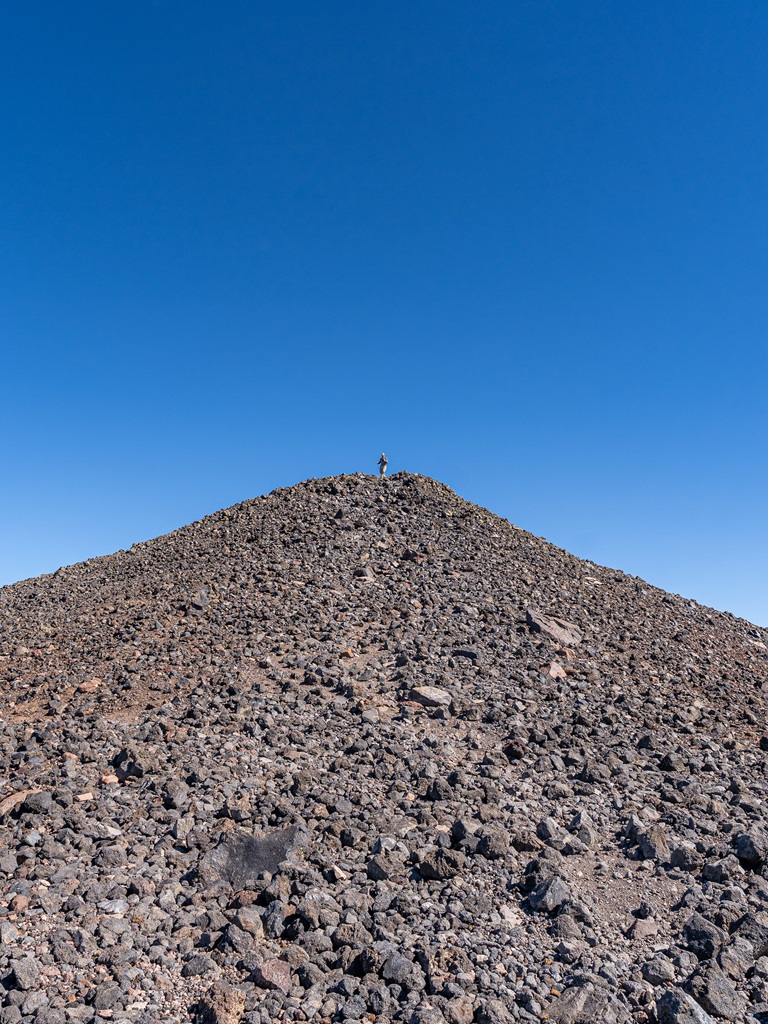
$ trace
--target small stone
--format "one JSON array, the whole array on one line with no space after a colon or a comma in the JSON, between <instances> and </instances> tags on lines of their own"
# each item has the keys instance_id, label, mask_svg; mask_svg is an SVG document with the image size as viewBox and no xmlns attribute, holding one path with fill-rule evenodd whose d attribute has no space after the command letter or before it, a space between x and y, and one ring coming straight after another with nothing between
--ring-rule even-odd
<instances>
[{"instance_id":1,"label":"small stone","mask_svg":"<svg viewBox=\"0 0 768 1024\"><path fill-rule=\"evenodd\" d=\"M282 991L286 995L290 993L292 986L291 970L288 963L279 959L269 959L256 964L251 975L251 980L259 987L270 990Z\"/></svg>"},{"instance_id":2,"label":"small stone","mask_svg":"<svg viewBox=\"0 0 768 1024\"><path fill-rule=\"evenodd\" d=\"M127 856L125 848L116 844L106 846L101 848L94 859L94 863L101 867L119 867L127 865Z\"/></svg>"},{"instance_id":3,"label":"small stone","mask_svg":"<svg viewBox=\"0 0 768 1024\"><path fill-rule=\"evenodd\" d=\"M583 635L577 626L562 619L536 611L529 608L526 612L526 620L532 632L543 634L563 646L575 646L581 642Z\"/></svg>"},{"instance_id":4,"label":"small stone","mask_svg":"<svg viewBox=\"0 0 768 1024\"><path fill-rule=\"evenodd\" d=\"M710 862L704 865L703 873L703 877L707 880L722 884L738 883L744 874L744 869L734 855L729 855L717 861Z\"/></svg>"},{"instance_id":5,"label":"small stone","mask_svg":"<svg viewBox=\"0 0 768 1024\"><path fill-rule=\"evenodd\" d=\"M238 1024L242 1019L246 1001L246 994L224 982L215 982L198 1002L197 1017L198 1024Z\"/></svg>"},{"instance_id":6,"label":"small stone","mask_svg":"<svg viewBox=\"0 0 768 1024\"><path fill-rule=\"evenodd\" d=\"M639 940L655 937L659 931L659 926L655 920L649 918L647 919L639 919L634 922L629 931L630 936L634 939Z\"/></svg>"},{"instance_id":7,"label":"small stone","mask_svg":"<svg viewBox=\"0 0 768 1024\"><path fill-rule=\"evenodd\" d=\"M129 909L129 904L126 900L118 899L100 902L97 907L104 913L108 915L124 915Z\"/></svg>"},{"instance_id":8,"label":"small stone","mask_svg":"<svg viewBox=\"0 0 768 1024\"><path fill-rule=\"evenodd\" d=\"M243 931L257 938L262 937L264 933L262 917L256 907L249 905L238 908L235 917L235 924Z\"/></svg>"},{"instance_id":9,"label":"small stone","mask_svg":"<svg viewBox=\"0 0 768 1024\"><path fill-rule=\"evenodd\" d=\"M474 1018L475 1024L512 1024L514 1018L503 1002L497 999L490 999L480 1004L475 1013Z\"/></svg>"},{"instance_id":10,"label":"small stone","mask_svg":"<svg viewBox=\"0 0 768 1024\"><path fill-rule=\"evenodd\" d=\"M741 1020L746 1007L745 1001L715 962L709 962L700 966L686 983L686 989L706 1011L715 1016L731 1021Z\"/></svg>"},{"instance_id":11,"label":"small stone","mask_svg":"<svg viewBox=\"0 0 768 1024\"><path fill-rule=\"evenodd\" d=\"M448 1024L471 1024L473 1017L473 1005L472 1000L466 997L456 997L449 1000L443 1007L443 1014Z\"/></svg>"},{"instance_id":12,"label":"small stone","mask_svg":"<svg viewBox=\"0 0 768 1024\"><path fill-rule=\"evenodd\" d=\"M35 1020L35 1024L67 1024L67 1019L65 1011L60 1008L53 1008L50 1007L38 1010Z\"/></svg>"},{"instance_id":13,"label":"small stone","mask_svg":"<svg viewBox=\"0 0 768 1024\"><path fill-rule=\"evenodd\" d=\"M254 943L254 936L248 932L240 928L233 922L227 926L224 936L221 938L237 952L241 954L247 953L253 949Z\"/></svg>"},{"instance_id":14,"label":"small stone","mask_svg":"<svg viewBox=\"0 0 768 1024\"><path fill-rule=\"evenodd\" d=\"M673 868L677 868L689 872L694 872L701 866L702 858L693 843L687 842L683 842L672 849L670 857L670 863Z\"/></svg>"},{"instance_id":15,"label":"small stone","mask_svg":"<svg viewBox=\"0 0 768 1024\"><path fill-rule=\"evenodd\" d=\"M40 814L49 814L54 806L52 794L48 791L42 790L30 794L24 802L22 810L27 813Z\"/></svg>"},{"instance_id":16,"label":"small stone","mask_svg":"<svg viewBox=\"0 0 768 1024\"><path fill-rule=\"evenodd\" d=\"M429 1005L421 1004L410 1017L409 1024L446 1024L446 1019L438 1007Z\"/></svg>"},{"instance_id":17,"label":"small stone","mask_svg":"<svg viewBox=\"0 0 768 1024\"><path fill-rule=\"evenodd\" d=\"M537 836L544 842L550 845L557 846L562 846L563 836L563 830L559 824L551 817L546 817L537 824L536 831Z\"/></svg>"},{"instance_id":18,"label":"small stone","mask_svg":"<svg viewBox=\"0 0 768 1024\"><path fill-rule=\"evenodd\" d=\"M467 857L460 851L440 848L424 855L419 862L418 869L423 878L434 880L445 880L453 877L459 873L464 866Z\"/></svg>"},{"instance_id":19,"label":"small stone","mask_svg":"<svg viewBox=\"0 0 768 1024\"><path fill-rule=\"evenodd\" d=\"M658 986L675 981L675 968L671 961L665 957L657 956L643 964L642 969L643 978L651 984Z\"/></svg>"},{"instance_id":20,"label":"small stone","mask_svg":"<svg viewBox=\"0 0 768 1024\"><path fill-rule=\"evenodd\" d=\"M368 878L374 881L385 881L395 876L403 871L403 859L394 856L388 852L380 852L371 857L366 866Z\"/></svg>"},{"instance_id":21,"label":"small stone","mask_svg":"<svg viewBox=\"0 0 768 1024\"><path fill-rule=\"evenodd\" d=\"M11 961L11 967L13 974L16 987L24 991L30 990L37 985L40 973L40 965L38 961L30 956L25 958Z\"/></svg>"},{"instance_id":22,"label":"small stone","mask_svg":"<svg viewBox=\"0 0 768 1024\"><path fill-rule=\"evenodd\" d=\"M546 1010L546 1018L556 1024L609 1024L615 1024L619 1019L620 1007L612 993L588 983L571 987L549 1005Z\"/></svg>"},{"instance_id":23,"label":"small stone","mask_svg":"<svg viewBox=\"0 0 768 1024\"><path fill-rule=\"evenodd\" d=\"M565 881L557 877L544 881L536 887L530 895L529 900L532 909L550 913L558 908L571 894Z\"/></svg>"},{"instance_id":24,"label":"small stone","mask_svg":"<svg viewBox=\"0 0 768 1024\"><path fill-rule=\"evenodd\" d=\"M742 982L747 976L755 961L755 953L753 944L737 934L731 937L730 941L721 951L718 957L718 963L725 975L735 981Z\"/></svg>"},{"instance_id":25,"label":"small stone","mask_svg":"<svg viewBox=\"0 0 768 1024\"><path fill-rule=\"evenodd\" d=\"M658 1024L715 1024L713 1018L697 1003L687 994L678 989L674 989L666 992L657 1004L657 1012Z\"/></svg>"},{"instance_id":26,"label":"small stone","mask_svg":"<svg viewBox=\"0 0 768 1024\"><path fill-rule=\"evenodd\" d=\"M363 1020L367 1010L367 1005L365 1000L359 995L354 995L346 1001L341 1010L341 1016L343 1020Z\"/></svg>"},{"instance_id":27,"label":"small stone","mask_svg":"<svg viewBox=\"0 0 768 1024\"><path fill-rule=\"evenodd\" d=\"M509 852L510 844L509 836L507 832L500 828L488 828L481 835L477 850L479 854L489 859L499 859L504 857Z\"/></svg>"},{"instance_id":28,"label":"small stone","mask_svg":"<svg viewBox=\"0 0 768 1024\"><path fill-rule=\"evenodd\" d=\"M656 860L663 862L669 861L670 851L663 829L659 826L654 826L648 829L637 832L637 840L640 851L644 858Z\"/></svg>"},{"instance_id":29,"label":"small stone","mask_svg":"<svg viewBox=\"0 0 768 1024\"><path fill-rule=\"evenodd\" d=\"M192 954L184 965L181 972L183 977L193 977L219 974L219 969L213 960L208 956L204 954Z\"/></svg>"},{"instance_id":30,"label":"small stone","mask_svg":"<svg viewBox=\"0 0 768 1024\"><path fill-rule=\"evenodd\" d=\"M398 983L408 991L415 989L419 990L423 989L426 983L424 974L420 967L406 956L400 953L393 953L384 964L380 974L385 981Z\"/></svg>"},{"instance_id":31,"label":"small stone","mask_svg":"<svg viewBox=\"0 0 768 1024\"><path fill-rule=\"evenodd\" d=\"M689 950L695 954L699 960L704 960L714 958L722 946L726 938L725 933L711 922L696 913L686 923L683 929L683 937Z\"/></svg>"},{"instance_id":32,"label":"small stone","mask_svg":"<svg viewBox=\"0 0 768 1024\"><path fill-rule=\"evenodd\" d=\"M432 780L427 788L426 795L429 800L434 801L451 800L455 797L453 789L445 779L439 777Z\"/></svg>"},{"instance_id":33,"label":"small stone","mask_svg":"<svg viewBox=\"0 0 768 1024\"><path fill-rule=\"evenodd\" d=\"M24 1017L30 1017L36 1014L47 1006L49 1001L45 991L38 989L29 992L21 1006L21 1010ZM40 1019L35 1016L35 1020Z\"/></svg>"},{"instance_id":34,"label":"small stone","mask_svg":"<svg viewBox=\"0 0 768 1024\"><path fill-rule=\"evenodd\" d=\"M517 734L510 738L503 747L503 752L509 761L513 762L524 758L528 750L528 746L526 738L521 734Z\"/></svg>"},{"instance_id":35,"label":"small stone","mask_svg":"<svg viewBox=\"0 0 768 1024\"><path fill-rule=\"evenodd\" d=\"M408 699L416 702L428 707L450 707L452 701L452 697L450 693L444 689L437 687L424 685L415 687L408 692Z\"/></svg>"},{"instance_id":36,"label":"small stone","mask_svg":"<svg viewBox=\"0 0 768 1024\"><path fill-rule=\"evenodd\" d=\"M754 951L754 960L768 955L768 915L761 913L747 913L739 922L736 929L736 934L752 944Z\"/></svg>"},{"instance_id":37,"label":"small stone","mask_svg":"<svg viewBox=\"0 0 768 1024\"><path fill-rule=\"evenodd\" d=\"M79 693L97 693L103 685L103 681L99 678L95 677L88 680L85 680L79 683L76 688Z\"/></svg>"},{"instance_id":38,"label":"small stone","mask_svg":"<svg viewBox=\"0 0 768 1024\"><path fill-rule=\"evenodd\" d=\"M93 1003L94 1007L97 1011L106 1010L111 1010L118 1004L121 994L120 986L99 984L97 987Z\"/></svg>"},{"instance_id":39,"label":"small stone","mask_svg":"<svg viewBox=\"0 0 768 1024\"><path fill-rule=\"evenodd\" d=\"M736 855L746 866L756 870L768 859L768 833L761 828L755 827L748 832L739 834L734 841Z\"/></svg>"},{"instance_id":40,"label":"small stone","mask_svg":"<svg viewBox=\"0 0 768 1024\"><path fill-rule=\"evenodd\" d=\"M36 791L31 789L27 789L12 793L0 801L0 819L10 813L25 802L28 797Z\"/></svg>"}]
</instances>

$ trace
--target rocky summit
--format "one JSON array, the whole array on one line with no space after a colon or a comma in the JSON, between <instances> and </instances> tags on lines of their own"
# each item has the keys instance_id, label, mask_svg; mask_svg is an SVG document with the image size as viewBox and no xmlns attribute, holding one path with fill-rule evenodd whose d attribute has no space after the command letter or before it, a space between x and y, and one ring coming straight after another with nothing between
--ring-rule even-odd
<instances>
[{"instance_id":1,"label":"rocky summit","mask_svg":"<svg viewBox=\"0 0 768 1024\"><path fill-rule=\"evenodd\" d=\"M227 509L164 537L0 590L0 1024L330 1021L425 1024L768 1022L768 724L768 632L610 569L584 562L464 500L434 479L403 473L384 480L359 474L312 480Z\"/></svg>"}]
</instances>

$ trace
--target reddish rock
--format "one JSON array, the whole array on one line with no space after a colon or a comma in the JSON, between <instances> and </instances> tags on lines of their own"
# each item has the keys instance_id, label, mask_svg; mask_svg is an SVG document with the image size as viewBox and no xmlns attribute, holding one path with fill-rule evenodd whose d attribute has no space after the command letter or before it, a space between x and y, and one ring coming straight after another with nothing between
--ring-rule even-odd
<instances>
[{"instance_id":1,"label":"reddish rock","mask_svg":"<svg viewBox=\"0 0 768 1024\"><path fill-rule=\"evenodd\" d=\"M246 997L244 993L224 982L215 982L207 991L198 1004L198 1012L197 1019L200 1024L238 1024L242 1020Z\"/></svg>"},{"instance_id":2,"label":"reddish rock","mask_svg":"<svg viewBox=\"0 0 768 1024\"><path fill-rule=\"evenodd\" d=\"M291 991L292 983L290 967L285 961L277 959L264 960L253 969L251 980L257 985L265 989L282 991L287 995Z\"/></svg>"},{"instance_id":3,"label":"reddish rock","mask_svg":"<svg viewBox=\"0 0 768 1024\"><path fill-rule=\"evenodd\" d=\"M653 937L657 935L659 930L658 924L651 918L639 919L635 921L629 930L629 934L633 939L640 940Z\"/></svg>"}]
</instances>

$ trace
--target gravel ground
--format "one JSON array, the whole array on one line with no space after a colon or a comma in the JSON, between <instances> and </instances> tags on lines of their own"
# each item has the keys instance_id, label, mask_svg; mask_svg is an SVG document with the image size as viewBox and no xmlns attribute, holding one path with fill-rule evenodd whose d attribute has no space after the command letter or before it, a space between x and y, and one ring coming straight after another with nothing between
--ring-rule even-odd
<instances>
[{"instance_id":1,"label":"gravel ground","mask_svg":"<svg viewBox=\"0 0 768 1024\"><path fill-rule=\"evenodd\" d=\"M383 480L360 474L309 481L218 513L165 537L0 590L0 1024L318 1021L506 1024L547 1020L564 1024L768 1022L768 846L765 701L768 690L768 632L569 554L462 499L436 480L405 473Z\"/></svg>"}]
</instances>

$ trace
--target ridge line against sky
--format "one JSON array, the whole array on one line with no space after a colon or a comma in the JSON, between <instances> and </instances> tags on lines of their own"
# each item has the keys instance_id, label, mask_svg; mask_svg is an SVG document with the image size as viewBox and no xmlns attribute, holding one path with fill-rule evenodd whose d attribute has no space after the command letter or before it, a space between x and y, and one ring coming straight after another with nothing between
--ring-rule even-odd
<instances>
[{"instance_id":1,"label":"ridge line against sky","mask_svg":"<svg viewBox=\"0 0 768 1024\"><path fill-rule=\"evenodd\" d=\"M286 490L319 479L332 479L344 475L366 475L376 479L378 474L352 470L345 473L333 474L321 477L310 477L292 484L280 484L266 492L257 494L221 508L205 513L198 518L175 526L152 537L143 537L132 542L124 547L104 552L95 553L79 558L72 562L52 569L38 575L47 576L61 568L91 561L98 558L107 557L124 551L137 544L147 543L189 526L194 525L213 515L247 501L269 496L276 491ZM585 562L610 572L619 571L632 578L643 579L639 574L619 567L601 563L585 555L581 555L564 547L556 541L539 535L533 531L515 523L502 513L486 507L467 496L459 494L458 496L483 510L488 512L514 527L525 530L540 540L550 543ZM692 600L706 608L714 606L707 603L690 595L680 594L683 599ZM657 582L650 580L643 580L646 584L676 595L676 591L670 591ZM0 587L12 585L16 582L25 582L30 578L0 582ZM434 480L426 474L416 474ZM715 610L728 612L728 609L715 609ZM436 482L442 484L442 480ZM390 473L389 478L394 474Z\"/></svg>"}]
</instances>

